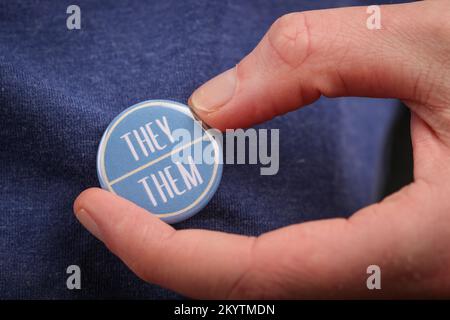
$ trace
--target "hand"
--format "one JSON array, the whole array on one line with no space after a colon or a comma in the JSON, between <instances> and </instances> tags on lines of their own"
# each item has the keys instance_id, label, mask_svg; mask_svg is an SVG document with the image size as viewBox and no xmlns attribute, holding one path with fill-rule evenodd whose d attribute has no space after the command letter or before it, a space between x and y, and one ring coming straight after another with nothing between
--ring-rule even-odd
<instances>
[{"instance_id":1,"label":"hand","mask_svg":"<svg viewBox=\"0 0 450 320\"><path fill-rule=\"evenodd\" d=\"M282 298L325 297L413 297L450 296L450 0L434 1L381 7L382 30L366 29L366 7L358 7L288 14L277 20L255 49L234 68L209 81L192 94L190 104L206 123L220 129L253 125L310 103L324 95L329 97L348 96L389 97L402 99L412 111L412 139L414 154L414 182L381 202L362 209L348 219L336 219L304 223L290 226L255 237L251 237L201 230L176 230L137 206L108 192L97 189L85 190L75 201L74 208L77 218L114 253L119 256L140 278L195 298ZM380 265L382 272L382 290L366 290L366 268L372 264Z\"/></svg>"}]
</instances>

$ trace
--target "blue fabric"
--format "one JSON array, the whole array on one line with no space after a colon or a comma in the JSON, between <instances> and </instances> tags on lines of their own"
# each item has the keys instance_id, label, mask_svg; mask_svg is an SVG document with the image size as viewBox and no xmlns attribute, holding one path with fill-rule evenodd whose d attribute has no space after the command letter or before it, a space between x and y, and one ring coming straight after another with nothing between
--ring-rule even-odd
<instances>
[{"instance_id":1,"label":"blue fabric","mask_svg":"<svg viewBox=\"0 0 450 320\"><path fill-rule=\"evenodd\" d=\"M235 64L254 47L273 21L283 13L309 9L373 3L373 1L308 1L304 0L224 1L80 1L75 1L81 8L82 30L68 31L66 27L66 9L73 1L28 1L2 0L0 4L0 176L0 298L177 298L176 294L140 280L77 222L72 212L73 199L85 188L99 185L96 173L96 154L101 135L112 119L125 108L147 99L168 99L185 102L193 90L204 81ZM181 228L194 227L254 235L286 225L310 220L349 215L356 210L379 199L385 173L385 142L398 110L396 101L355 98L341 99L321 99L315 104L276 119L260 126L266 128L280 128L280 170L277 176L260 176L258 165L226 165L219 190L205 210L176 227ZM73 264L80 265L82 272L82 290L66 289L66 267Z\"/></svg>"}]
</instances>

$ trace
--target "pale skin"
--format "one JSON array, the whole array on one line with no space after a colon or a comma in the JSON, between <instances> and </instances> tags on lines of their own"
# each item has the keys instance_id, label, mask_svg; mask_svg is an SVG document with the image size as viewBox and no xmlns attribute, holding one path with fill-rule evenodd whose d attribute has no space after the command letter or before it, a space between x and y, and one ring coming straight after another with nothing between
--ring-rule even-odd
<instances>
[{"instance_id":1,"label":"pale skin","mask_svg":"<svg viewBox=\"0 0 450 320\"><path fill-rule=\"evenodd\" d=\"M111 193L95 188L84 191L75 201L74 210L79 221L141 278L193 298L269 298L436 297L450 297L450 0L435 0L410 4L381 6L382 30L366 29L366 7L359 7L294 13L278 19L255 49L234 68L203 86L190 97L189 104L206 123L220 129L250 126L311 103L322 95L330 97L347 96L387 97L401 99L412 111L411 130L414 160L414 182L380 202L360 210L347 219L334 219L296 224L253 237L203 230L177 230L130 202ZM373 264L379 265L382 271L382 290L367 290L367 267Z\"/></svg>"}]
</instances>

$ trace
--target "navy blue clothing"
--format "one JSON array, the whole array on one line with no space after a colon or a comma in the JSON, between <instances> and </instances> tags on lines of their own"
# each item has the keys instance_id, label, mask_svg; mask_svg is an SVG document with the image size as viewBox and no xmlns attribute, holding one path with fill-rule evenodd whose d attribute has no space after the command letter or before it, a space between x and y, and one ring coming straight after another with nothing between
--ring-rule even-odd
<instances>
[{"instance_id":1,"label":"navy blue clothing","mask_svg":"<svg viewBox=\"0 0 450 320\"><path fill-rule=\"evenodd\" d=\"M81 30L66 30L66 9L73 1L29 1L3 0L0 4L0 172L0 298L177 298L177 294L140 280L78 223L72 212L72 204L77 195L86 188L99 185L96 173L96 154L101 135L113 118L127 107L147 99L169 99L185 103L195 88L208 79L234 65L254 47L276 18L288 12L319 8L374 3L370 1L308 1L304 0L224 1L86 1L76 0L81 9ZM280 170L276 176L260 176L258 165L225 165L219 190L204 210L176 228L201 228L253 235L291 224L311 220L350 215L356 210L379 199L386 175L386 142L399 110L397 101L356 98L322 99L313 105L277 118L259 127L280 129ZM82 273L82 290L66 289L66 268L71 264L80 265Z\"/></svg>"}]
</instances>

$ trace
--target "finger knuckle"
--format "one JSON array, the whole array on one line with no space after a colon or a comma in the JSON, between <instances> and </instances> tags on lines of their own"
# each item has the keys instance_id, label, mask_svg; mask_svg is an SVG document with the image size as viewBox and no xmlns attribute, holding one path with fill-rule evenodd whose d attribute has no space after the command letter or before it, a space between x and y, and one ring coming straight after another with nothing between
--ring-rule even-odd
<instances>
[{"instance_id":1,"label":"finger knuckle","mask_svg":"<svg viewBox=\"0 0 450 320\"><path fill-rule=\"evenodd\" d=\"M268 31L267 37L267 41L272 53L279 62L286 65L291 68L298 68L306 59L310 52L310 33L307 15L306 13L291 13L278 18Z\"/></svg>"},{"instance_id":2,"label":"finger knuckle","mask_svg":"<svg viewBox=\"0 0 450 320\"><path fill-rule=\"evenodd\" d=\"M272 261L267 261L266 250L258 237L254 239L250 252L250 261L249 266L240 276L231 287L227 295L227 299L279 299L285 297L287 292L289 292L290 276L288 270L278 263L272 264Z\"/></svg>"},{"instance_id":3,"label":"finger knuckle","mask_svg":"<svg viewBox=\"0 0 450 320\"><path fill-rule=\"evenodd\" d=\"M250 271L245 273L238 281L228 295L228 299L264 299L273 298L276 291L270 287L272 282L268 281L268 277L267 273L262 271L257 268L255 268Z\"/></svg>"}]
</instances>

